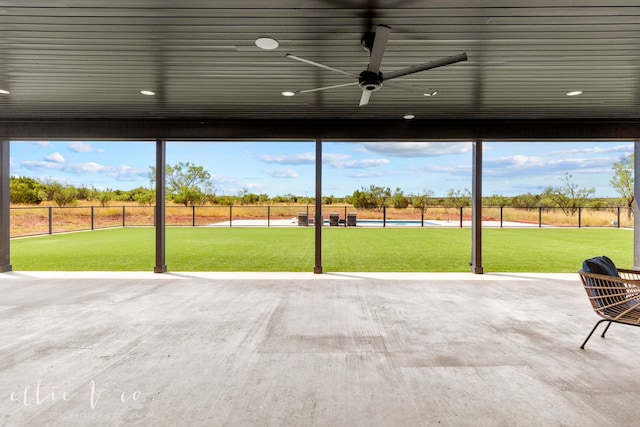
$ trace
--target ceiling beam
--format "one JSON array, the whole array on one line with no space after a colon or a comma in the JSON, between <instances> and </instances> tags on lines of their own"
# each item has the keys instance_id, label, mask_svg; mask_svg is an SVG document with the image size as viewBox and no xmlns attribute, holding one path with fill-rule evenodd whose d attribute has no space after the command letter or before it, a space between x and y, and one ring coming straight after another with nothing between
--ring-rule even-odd
<instances>
[{"instance_id":1,"label":"ceiling beam","mask_svg":"<svg viewBox=\"0 0 640 427\"><path fill-rule=\"evenodd\" d=\"M0 138L19 140L31 139L58 140L153 140L160 138L171 140L305 140L320 137L326 140L408 141L425 140L474 140L478 138L485 140L591 140L640 139L640 120L444 120L440 121L418 120L278 120L255 120L74 120L0 120Z\"/></svg>"}]
</instances>

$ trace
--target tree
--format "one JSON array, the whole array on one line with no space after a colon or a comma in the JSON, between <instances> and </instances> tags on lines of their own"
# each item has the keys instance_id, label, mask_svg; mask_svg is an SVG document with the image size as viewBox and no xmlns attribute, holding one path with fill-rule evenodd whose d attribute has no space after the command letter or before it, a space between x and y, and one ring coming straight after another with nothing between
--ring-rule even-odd
<instances>
[{"instance_id":1,"label":"tree","mask_svg":"<svg viewBox=\"0 0 640 427\"><path fill-rule=\"evenodd\" d=\"M573 217L580 207L583 207L589 199L595 192L595 188L579 188L577 184L571 181L572 175L566 172L565 175L561 180L563 184L557 187L547 187L544 191L543 195L547 197L567 215Z\"/></svg>"},{"instance_id":2,"label":"tree","mask_svg":"<svg viewBox=\"0 0 640 427\"><path fill-rule=\"evenodd\" d=\"M429 199L433 197L433 191L425 189L422 195L418 195L412 196L411 201L412 206L419 209L423 209L427 208L429 203Z\"/></svg>"},{"instance_id":3,"label":"tree","mask_svg":"<svg viewBox=\"0 0 640 427\"><path fill-rule=\"evenodd\" d=\"M507 205L509 201L509 199L508 198L501 195L494 194L486 199L486 206L495 207L503 207Z\"/></svg>"},{"instance_id":4,"label":"tree","mask_svg":"<svg viewBox=\"0 0 640 427\"><path fill-rule=\"evenodd\" d=\"M147 205L150 206L154 205L156 197L155 190L145 189L145 191L140 191L136 192L133 196L133 200L140 205L143 206Z\"/></svg>"},{"instance_id":5,"label":"tree","mask_svg":"<svg viewBox=\"0 0 640 427\"><path fill-rule=\"evenodd\" d=\"M355 190L351 197L351 203L355 208L362 209L372 209L376 207L374 202L371 198L368 192L367 193L363 186L363 190Z\"/></svg>"},{"instance_id":6,"label":"tree","mask_svg":"<svg viewBox=\"0 0 640 427\"><path fill-rule=\"evenodd\" d=\"M32 178L26 177L10 177L10 202L13 204L40 204L45 197L44 190L42 183Z\"/></svg>"},{"instance_id":7,"label":"tree","mask_svg":"<svg viewBox=\"0 0 640 427\"><path fill-rule=\"evenodd\" d=\"M251 205L256 204L260 201L260 196L254 193L249 192L248 188L243 188L242 191L238 191L238 198L240 202L241 205Z\"/></svg>"},{"instance_id":8,"label":"tree","mask_svg":"<svg viewBox=\"0 0 640 427\"><path fill-rule=\"evenodd\" d=\"M57 181L51 180L47 180L44 185L44 190L48 200L52 201L59 207L64 207L74 203L77 199L77 189L71 185L66 186Z\"/></svg>"},{"instance_id":9,"label":"tree","mask_svg":"<svg viewBox=\"0 0 640 427\"><path fill-rule=\"evenodd\" d=\"M403 191L398 187L397 187L393 195L389 199L392 206L397 209L406 209L409 205L409 199L405 196Z\"/></svg>"},{"instance_id":10,"label":"tree","mask_svg":"<svg viewBox=\"0 0 640 427\"><path fill-rule=\"evenodd\" d=\"M391 195L390 188L371 185L368 189L363 186L361 190L355 190L350 201L355 208L368 209L376 209L381 212L386 205L387 200Z\"/></svg>"},{"instance_id":11,"label":"tree","mask_svg":"<svg viewBox=\"0 0 640 427\"><path fill-rule=\"evenodd\" d=\"M381 212L386 205L387 200L391 195L391 191L389 187L381 187L370 185L369 189L368 191L378 211Z\"/></svg>"},{"instance_id":12,"label":"tree","mask_svg":"<svg viewBox=\"0 0 640 427\"><path fill-rule=\"evenodd\" d=\"M109 203L111 201L115 198L115 194L111 190L107 189L106 191L99 191L95 197L102 207L106 207Z\"/></svg>"},{"instance_id":13,"label":"tree","mask_svg":"<svg viewBox=\"0 0 640 427\"><path fill-rule=\"evenodd\" d=\"M528 193L520 195L513 197L511 202L511 206L515 208L522 208L528 210L532 210L540 206L540 196L533 194L529 192Z\"/></svg>"},{"instance_id":14,"label":"tree","mask_svg":"<svg viewBox=\"0 0 640 427\"><path fill-rule=\"evenodd\" d=\"M625 201L628 207L627 214L630 219L633 211L634 195L634 154L622 157L619 162L614 163L612 167L614 174L610 182L613 187Z\"/></svg>"},{"instance_id":15,"label":"tree","mask_svg":"<svg viewBox=\"0 0 640 427\"><path fill-rule=\"evenodd\" d=\"M135 202L142 206L148 205L150 206L154 205L155 201L155 190L141 186L125 192L121 194L118 200L129 202ZM117 190L113 193L117 195Z\"/></svg>"},{"instance_id":16,"label":"tree","mask_svg":"<svg viewBox=\"0 0 640 427\"><path fill-rule=\"evenodd\" d=\"M166 165L166 180L167 196L172 200L185 206L192 206L204 204L208 200L215 196L215 188L210 181L211 176L209 172L205 170L203 166L199 166L188 162L180 162L175 165ZM151 166L149 176L152 186L156 181L156 171L155 167Z\"/></svg>"},{"instance_id":17,"label":"tree","mask_svg":"<svg viewBox=\"0 0 640 427\"><path fill-rule=\"evenodd\" d=\"M77 194L76 198L79 200L86 200L90 201L94 199L98 194L98 191L94 188L90 188L83 186L76 188Z\"/></svg>"},{"instance_id":18,"label":"tree","mask_svg":"<svg viewBox=\"0 0 640 427\"><path fill-rule=\"evenodd\" d=\"M463 190L456 190L452 188L448 191L445 203L445 207L463 207L471 205L471 192L466 188Z\"/></svg>"}]
</instances>

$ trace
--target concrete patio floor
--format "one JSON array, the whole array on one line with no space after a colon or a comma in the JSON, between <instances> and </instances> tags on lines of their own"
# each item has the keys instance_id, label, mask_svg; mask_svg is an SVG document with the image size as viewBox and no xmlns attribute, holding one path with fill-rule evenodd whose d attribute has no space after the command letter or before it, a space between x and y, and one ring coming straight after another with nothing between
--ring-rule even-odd
<instances>
[{"instance_id":1,"label":"concrete patio floor","mask_svg":"<svg viewBox=\"0 0 640 427\"><path fill-rule=\"evenodd\" d=\"M597 319L590 308L577 274L544 274L396 273L372 274L250 273L103 273L13 272L0 275L0 316L2 327L0 346L0 426L106 426L119 425L172 426L637 426L640 422L640 380L636 360L640 351L640 328L612 325L605 340L595 335L583 351L578 348Z\"/></svg>"}]
</instances>

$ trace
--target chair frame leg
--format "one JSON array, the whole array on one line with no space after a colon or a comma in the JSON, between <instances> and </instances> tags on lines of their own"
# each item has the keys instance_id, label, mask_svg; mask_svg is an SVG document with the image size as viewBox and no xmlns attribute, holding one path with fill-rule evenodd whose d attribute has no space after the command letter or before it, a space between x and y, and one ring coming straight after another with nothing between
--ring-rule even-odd
<instances>
[{"instance_id":1,"label":"chair frame leg","mask_svg":"<svg viewBox=\"0 0 640 427\"><path fill-rule=\"evenodd\" d=\"M583 343L580 347L580 348L584 350L586 344L589 340L599 325L603 322L608 322L608 324L605 329L601 336L603 339L605 335L612 322L611 320L605 319L600 319L595 325Z\"/></svg>"},{"instance_id":2,"label":"chair frame leg","mask_svg":"<svg viewBox=\"0 0 640 427\"><path fill-rule=\"evenodd\" d=\"M602 338L605 338L605 335L612 323L610 320L609 322L605 328L602 334L601 335Z\"/></svg>"}]
</instances>

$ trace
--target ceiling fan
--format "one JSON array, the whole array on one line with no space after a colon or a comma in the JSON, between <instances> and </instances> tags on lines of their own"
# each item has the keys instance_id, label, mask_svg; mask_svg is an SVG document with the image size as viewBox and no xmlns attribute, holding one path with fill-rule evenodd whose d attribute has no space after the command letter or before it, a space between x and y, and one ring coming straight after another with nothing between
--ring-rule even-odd
<instances>
[{"instance_id":1,"label":"ceiling fan","mask_svg":"<svg viewBox=\"0 0 640 427\"><path fill-rule=\"evenodd\" d=\"M362 90L359 106L363 106L368 104L372 93L386 86L407 91L420 93L426 96L433 96L437 94L437 89L425 89L397 82L390 82L389 80L415 73L467 60L466 52L460 54L386 73L380 72L380 68L391 30L391 26L383 25L378 25L375 32L366 33L361 41L364 48L370 52L370 60L367 69L359 74L352 73L289 54L286 57L327 70L337 72L357 79L357 82L336 85L293 92L293 94L314 92L319 91L355 85L359 85Z\"/></svg>"}]
</instances>

